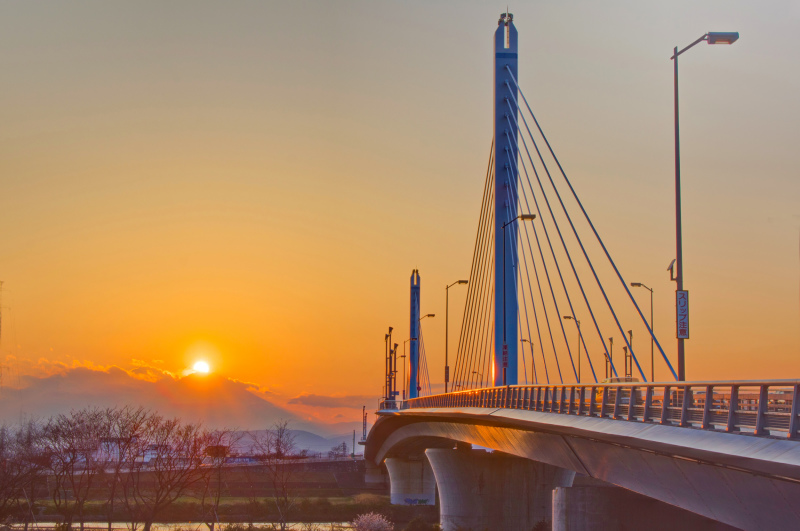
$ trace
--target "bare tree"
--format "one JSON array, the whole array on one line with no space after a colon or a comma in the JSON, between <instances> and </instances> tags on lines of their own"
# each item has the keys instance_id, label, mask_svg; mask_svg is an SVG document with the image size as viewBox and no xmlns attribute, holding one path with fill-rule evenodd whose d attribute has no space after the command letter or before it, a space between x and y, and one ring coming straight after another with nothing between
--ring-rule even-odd
<instances>
[{"instance_id":1,"label":"bare tree","mask_svg":"<svg viewBox=\"0 0 800 531\"><path fill-rule=\"evenodd\" d=\"M252 434L255 446L259 454L259 459L269 473L272 486L272 497L278 512L280 529L285 531L290 513L296 501L291 491L291 479L297 466L292 466L291 458L295 453L296 449L295 442L295 436L289 428L288 421L281 420L266 430Z\"/></svg>"},{"instance_id":2,"label":"bare tree","mask_svg":"<svg viewBox=\"0 0 800 531\"><path fill-rule=\"evenodd\" d=\"M17 427L0 426L0 524L6 521L14 514L29 514L31 510L30 501L33 491L33 487L43 464L41 457L43 452L41 437L41 426L33 420ZM23 517L27 524L28 519Z\"/></svg>"},{"instance_id":3,"label":"bare tree","mask_svg":"<svg viewBox=\"0 0 800 531\"><path fill-rule=\"evenodd\" d=\"M131 517L131 522L134 529L142 522L144 531L150 531L153 523L160 513L193 487L202 479L202 466L208 435L198 424L183 424L178 419L166 420L159 416L153 415L148 418L143 427L142 436L136 443L135 458L132 462L122 482L123 499Z\"/></svg>"},{"instance_id":4,"label":"bare tree","mask_svg":"<svg viewBox=\"0 0 800 531\"><path fill-rule=\"evenodd\" d=\"M107 495L105 505L108 531L111 531L116 506L121 496L123 472L132 466L138 454L139 443L148 420L153 415L143 407L126 406L121 408L109 408L104 411L105 423L108 427L107 436L100 441L100 450L103 455L105 467L101 476Z\"/></svg>"},{"instance_id":5,"label":"bare tree","mask_svg":"<svg viewBox=\"0 0 800 531\"><path fill-rule=\"evenodd\" d=\"M208 433L207 444L205 449L206 461L208 466L204 468L202 476L200 497L201 503L202 519L210 531L214 531L216 525L219 521L218 511L223 489L223 482L222 478L223 468L227 462L233 446L241 439L243 434L232 429L224 429Z\"/></svg>"},{"instance_id":6,"label":"bare tree","mask_svg":"<svg viewBox=\"0 0 800 531\"><path fill-rule=\"evenodd\" d=\"M86 408L72 412L68 415L61 414L51 418L44 427L43 440L51 452L49 467L54 484L51 490L51 498L57 512L63 517L66 529L71 529L76 519L80 522L80 529L83 531L85 505L91 488L104 467L99 452L100 442L107 433L108 429L103 411L95 408Z\"/></svg>"}]
</instances>

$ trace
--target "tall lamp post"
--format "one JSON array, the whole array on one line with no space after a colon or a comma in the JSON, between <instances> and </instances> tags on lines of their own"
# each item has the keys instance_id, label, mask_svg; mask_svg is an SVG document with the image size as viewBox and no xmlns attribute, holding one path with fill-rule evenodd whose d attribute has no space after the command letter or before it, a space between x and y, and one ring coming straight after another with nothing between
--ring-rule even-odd
<instances>
[{"instance_id":1,"label":"tall lamp post","mask_svg":"<svg viewBox=\"0 0 800 531\"><path fill-rule=\"evenodd\" d=\"M683 49L674 48L674 53L671 59L674 63L674 117L675 151L676 239L676 250L677 272L674 279L677 285L676 290L676 313L678 308L678 297L685 296L683 283L684 279L682 245L681 205L680 164L679 121L678 65L678 56L702 41L706 41L710 44L733 44L739 37L739 32L708 32ZM685 381L685 360L684 339L688 337L688 312L686 318L686 328L678 327L678 381Z\"/></svg>"},{"instance_id":2,"label":"tall lamp post","mask_svg":"<svg viewBox=\"0 0 800 531\"><path fill-rule=\"evenodd\" d=\"M507 226L519 219L523 221L528 220L534 220L537 216L534 214L521 214L502 225L503 233L503 309L503 385L507 385L506 371L507 365L507 359L505 359L508 350L507 345L507 333L506 310L506 302L505 298L506 294L506 241L505 230ZM516 349L516 345L514 345L514 349Z\"/></svg>"},{"instance_id":3,"label":"tall lamp post","mask_svg":"<svg viewBox=\"0 0 800 531\"><path fill-rule=\"evenodd\" d=\"M385 333L385 354L386 370L385 393L386 400L393 400L392 389L392 372L391 345L391 335L394 328L390 326L386 335Z\"/></svg>"},{"instance_id":4,"label":"tall lamp post","mask_svg":"<svg viewBox=\"0 0 800 531\"><path fill-rule=\"evenodd\" d=\"M651 341L651 382L655 382L654 373L654 339L653 316L653 289L639 282L632 282L631 285L633 287L641 287L648 290L650 293L650 319Z\"/></svg>"},{"instance_id":5,"label":"tall lamp post","mask_svg":"<svg viewBox=\"0 0 800 531\"><path fill-rule=\"evenodd\" d=\"M525 338L520 339L521 344L527 343L530 345L531 353L531 383L535 384L538 383L537 381L534 362L533 361L533 345L530 340ZM524 355L524 346L523 349L523 357Z\"/></svg>"},{"instance_id":6,"label":"tall lamp post","mask_svg":"<svg viewBox=\"0 0 800 531\"><path fill-rule=\"evenodd\" d=\"M449 373L448 354L449 332L449 289L456 285L464 285L468 284L468 280L459 280L446 286L446 321L445 366L444 382L446 394L448 391L448 387L450 372Z\"/></svg>"},{"instance_id":7,"label":"tall lamp post","mask_svg":"<svg viewBox=\"0 0 800 531\"><path fill-rule=\"evenodd\" d=\"M581 381L581 348L580 325L580 320L576 319L573 315L562 316L564 320L573 320L576 322L578 333L578 383L582 382Z\"/></svg>"}]
</instances>

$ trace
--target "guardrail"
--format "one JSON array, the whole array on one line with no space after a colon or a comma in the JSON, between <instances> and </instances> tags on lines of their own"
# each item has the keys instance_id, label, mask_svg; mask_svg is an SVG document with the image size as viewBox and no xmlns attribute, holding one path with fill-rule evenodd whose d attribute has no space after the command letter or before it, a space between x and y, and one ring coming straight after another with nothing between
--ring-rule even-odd
<instances>
[{"instance_id":1,"label":"guardrail","mask_svg":"<svg viewBox=\"0 0 800 531\"><path fill-rule=\"evenodd\" d=\"M381 401L381 410L400 410L417 408L462 407L519 409L582 416L609 418L634 422L647 422L717 431L749 433L757 436L798 438L798 403L795 398L800 390L800 380L771 380L767 381L733 381L650 383L620 383L518 386L492 387L416 398L403 401Z\"/></svg>"}]
</instances>

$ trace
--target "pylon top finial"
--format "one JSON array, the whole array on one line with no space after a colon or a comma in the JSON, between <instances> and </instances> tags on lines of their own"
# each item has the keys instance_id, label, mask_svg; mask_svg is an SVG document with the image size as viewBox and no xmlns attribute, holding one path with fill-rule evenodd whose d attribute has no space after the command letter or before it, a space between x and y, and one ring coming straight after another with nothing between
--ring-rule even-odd
<instances>
[{"instance_id":1,"label":"pylon top finial","mask_svg":"<svg viewBox=\"0 0 800 531\"><path fill-rule=\"evenodd\" d=\"M513 14L512 14L508 12L504 12L506 13L501 13L500 18L498 22L498 25L504 25L502 24L508 25L508 24L513 22Z\"/></svg>"}]
</instances>

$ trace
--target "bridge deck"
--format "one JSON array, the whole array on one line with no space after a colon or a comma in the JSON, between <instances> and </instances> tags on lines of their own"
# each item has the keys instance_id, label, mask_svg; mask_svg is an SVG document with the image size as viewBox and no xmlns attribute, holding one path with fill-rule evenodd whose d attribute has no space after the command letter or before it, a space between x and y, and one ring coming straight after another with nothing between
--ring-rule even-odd
<instances>
[{"instance_id":1,"label":"bridge deck","mask_svg":"<svg viewBox=\"0 0 800 531\"><path fill-rule=\"evenodd\" d=\"M424 397L403 401L385 401L381 403L381 411L427 408L476 408L517 409L589 417L609 418L634 422L654 423L716 431L748 433L760 437L798 438L798 404L795 399L800 389L800 380L769 380L765 381L644 383L630 383L516 386L492 387Z\"/></svg>"}]
</instances>

